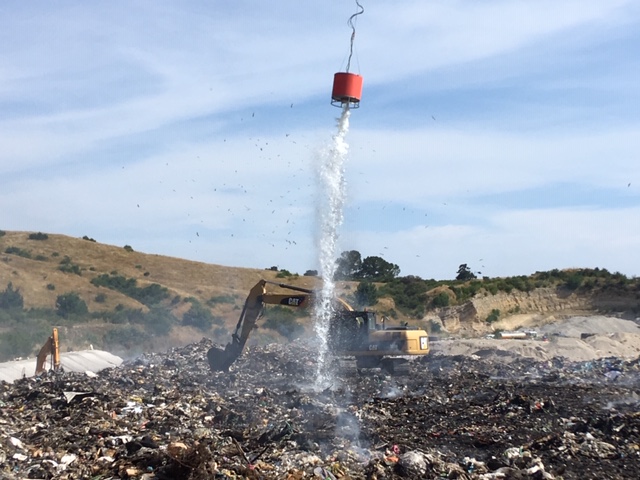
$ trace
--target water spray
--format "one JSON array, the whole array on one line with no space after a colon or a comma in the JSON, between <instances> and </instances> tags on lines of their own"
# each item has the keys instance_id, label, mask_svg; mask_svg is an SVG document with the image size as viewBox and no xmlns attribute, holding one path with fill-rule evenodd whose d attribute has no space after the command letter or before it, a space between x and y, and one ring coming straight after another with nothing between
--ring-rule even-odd
<instances>
[{"instance_id":1,"label":"water spray","mask_svg":"<svg viewBox=\"0 0 640 480\"><path fill-rule=\"evenodd\" d=\"M322 288L317 298L315 330L319 340L318 351L318 367L316 379L316 387L325 388L333 383L332 375L327 365L329 348L328 339L330 322L334 314L334 301L336 294L335 278L339 229L343 221L343 208L346 196L344 173L344 165L348 151L346 137L349 127L350 108L359 108L363 80L361 76L349 72L356 30L354 22L357 16L364 12L362 5L356 0L358 11L349 18L348 23L352 30L349 55L346 71L335 73L332 94L332 105L340 107L342 112L337 124L338 130L333 137L329 151L323 157L318 172L318 179L322 201L319 208L319 259Z\"/></svg>"}]
</instances>

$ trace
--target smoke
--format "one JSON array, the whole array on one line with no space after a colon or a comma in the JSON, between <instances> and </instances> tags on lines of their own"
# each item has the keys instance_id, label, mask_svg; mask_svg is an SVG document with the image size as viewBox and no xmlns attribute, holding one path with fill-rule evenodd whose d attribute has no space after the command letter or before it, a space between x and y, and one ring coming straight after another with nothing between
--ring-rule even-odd
<instances>
[{"instance_id":1,"label":"smoke","mask_svg":"<svg viewBox=\"0 0 640 480\"><path fill-rule=\"evenodd\" d=\"M346 192L344 174L344 165L348 151L348 145L345 138L349 128L349 121L350 113L349 106L345 104L338 122L338 133L334 135L329 150L322 155L317 174L318 189L320 193L318 203L318 236L317 241L318 247L320 275L322 279L322 287L316 301L316 316L314 328L319 340L318 351L318 363L316 379L316 387L329 386L332 382L332 375L327 367L329 354L328 339L330 320L334 312L335 285L334 278L336 266L339 229L343 222L343 210Z\"/></svg>"}]
</instances>

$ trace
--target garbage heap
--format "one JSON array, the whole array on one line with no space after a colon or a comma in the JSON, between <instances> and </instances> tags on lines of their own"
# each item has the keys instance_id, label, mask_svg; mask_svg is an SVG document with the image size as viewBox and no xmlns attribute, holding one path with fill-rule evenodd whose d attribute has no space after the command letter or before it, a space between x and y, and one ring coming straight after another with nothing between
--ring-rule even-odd
<instances>
[{"instance_id":1,"label":"garbage heap","mask_svg":"<svg viewBox=\"0 0 640 480\"><path fill-rule=\"evenodd\" d=\"M572 363L558 358L543 363L524 358L505 364L473 357L434 356L410 363L408 375L392 376L376 369L360 372L349 369L336 373L335 382L323 389L315 387L316 351L308 347L274 345L250 348L227 373L211 373L205 360L210 341L205 341L161 354L149 354L98 374L57 373L0 384L0 478L5 479L272 479L512 479L583 479L638 478L640 462L639 360L625 361L612 358L592 362Z\"/></svg>"}]
</instances>

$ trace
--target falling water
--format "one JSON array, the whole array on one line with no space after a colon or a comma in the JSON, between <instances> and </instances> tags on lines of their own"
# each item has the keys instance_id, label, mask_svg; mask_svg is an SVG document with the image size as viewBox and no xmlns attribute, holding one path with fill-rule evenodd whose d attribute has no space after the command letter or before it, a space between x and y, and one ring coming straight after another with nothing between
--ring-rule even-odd
<instances>
[{"instance_id":1,"label":"falling water","mask_svg":"<svg viewBox=\"0 0 640 480\"><path fill-rule=\"evenodd\" d=\"M329 149L322 155L318 171L318 182L320 193L318 212L318 245L320 272L322 280L322 288L316 302L316 313L315 330L319 340L318 367L316 378L316 387L325 387L332 382L332 375L327 367L328 351L328 330L334 307L335 289L334 275L336 270L338 231L343 221L343 207L345 199L344 163L348 152L348 145L345 139L349 126L349 119L350 113L349 106L345 104L338 122L338 133L334 135Z\"/></svg>"}]
</instances>

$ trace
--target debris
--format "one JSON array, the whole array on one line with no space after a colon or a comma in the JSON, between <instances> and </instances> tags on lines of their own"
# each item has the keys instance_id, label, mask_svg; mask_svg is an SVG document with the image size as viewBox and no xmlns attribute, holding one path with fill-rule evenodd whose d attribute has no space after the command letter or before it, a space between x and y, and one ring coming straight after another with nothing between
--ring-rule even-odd
<instances>
[{"instance_id":1,"label":"debris","mask_svg":"<svg viewBox=\"0 0 640 480\"><path fill-rule=\"evenodd\" d=\"M636 478L640 467L640 396L637 392L640 375L640 359L624 360L613 357L586 362L572 362L560 357L544 361L522 358L505 363L480 356L434 356L409 363L410 375L395 377L377 368L360 374L355 368L337 375L332 386L322 391L313 388L316 372L315 350L299 345L253 347L234 364L230 373L209 372L205 356L212 344L207 340L161 354L149 354L89 377L83 372L57 372L0 385L0 478L84 478L161 480L166 479L322 479L339 480L422 478L495 479L521 479Z\"/></svg>"}]
</instances>

